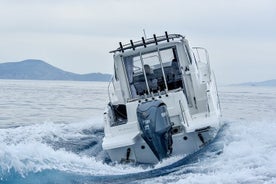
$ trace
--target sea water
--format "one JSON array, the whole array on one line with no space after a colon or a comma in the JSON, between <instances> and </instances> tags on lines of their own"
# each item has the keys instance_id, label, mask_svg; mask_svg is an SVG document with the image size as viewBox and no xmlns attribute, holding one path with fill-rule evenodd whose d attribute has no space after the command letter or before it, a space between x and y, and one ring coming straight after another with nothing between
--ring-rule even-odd
<instances>
[{"instance_id":1,"label":"sea water","mask_svg":"<svg viewBox=\"0 0 276 184\"><path fill-rule=\"evenodd\" d=\"M110 183L231 183L276 183L276 87L239 87L235 86L219 87L219 92L223 114L222 119L223 125L215 140L198 152L188 157L179 156L169 158L154 166L147 167L140 165L124 165L112 163L101 147L103 135L103 111L108 101L107 83L93 82L47 81L28 81L0 80L0 183Z\"/></svg>"}]
</instances>

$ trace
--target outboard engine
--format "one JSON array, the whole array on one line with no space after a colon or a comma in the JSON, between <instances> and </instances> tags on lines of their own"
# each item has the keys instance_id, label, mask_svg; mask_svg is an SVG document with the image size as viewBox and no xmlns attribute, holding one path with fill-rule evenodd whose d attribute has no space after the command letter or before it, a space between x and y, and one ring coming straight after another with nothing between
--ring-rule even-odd
<instances>
[{"instance_id":1,"label":"outboard engine","mask_svg":"<svg viewBox=\"0 0 276 184\"><path fill-rule=\"evenodd\" d=\"M142 136L153 152L158 159L159 161L167 157L171 154L172 150L172 134L171 132L172 128L172 124L170 121L166 105L161 101L157 100L152 101L144 102L138 105L137 110L137 116L140 127L142 131Z\"/></svg>"}]
</instances>

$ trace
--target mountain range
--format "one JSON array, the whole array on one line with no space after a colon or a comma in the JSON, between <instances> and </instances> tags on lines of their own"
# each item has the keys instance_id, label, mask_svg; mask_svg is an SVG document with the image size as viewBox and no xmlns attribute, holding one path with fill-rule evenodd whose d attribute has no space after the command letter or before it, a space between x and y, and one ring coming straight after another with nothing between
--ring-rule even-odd
<instances>
[{"instance_id":1,"label":"mountain range","mask_svg":"<svg viewBox=\"0 0 276 184\"><path fill-rule=\"evenodd\" d=\"M232 86L276 86L276 79L271 79L273 80L269 80L258 82L249 82L237 84L233 84Z\"/></svg>"},{"instance_id":2,"label":"mountain range","mask_svg":"<svg viewBox=\"0 0 276 184\"><path fill-rule=\"evenodd\" d=\"M112 78L110 74L95 73L83 74L78 74L62 70L47 63L45 61L33 59L29 59L22 61L18 62L14 62L0 63L0 79L4 79L33 80L62 80L85 81L108 81Z\"/></svg>"}]
</instances>

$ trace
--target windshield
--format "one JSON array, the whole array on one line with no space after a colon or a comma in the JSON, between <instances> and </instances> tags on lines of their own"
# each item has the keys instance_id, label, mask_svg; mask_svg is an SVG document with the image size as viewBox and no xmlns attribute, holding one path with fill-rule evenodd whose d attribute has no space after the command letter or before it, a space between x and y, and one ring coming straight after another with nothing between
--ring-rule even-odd
<instances>
[{"instance_id":1,"label":"windshield","mask_svg":"<svg viewBox=\"0 0 276 184\"><path fill-rule=\"evenodd\" d=\"M179 68L179 63L175 47L169 48L146 53L141 53L138 55L125 57L124 62L129 84L129 86L132 98L136 98L143 95L158 94L167 91L165 90L170 90L182 87L182 78L181 71Z\"/></svg>"}]
</instances>

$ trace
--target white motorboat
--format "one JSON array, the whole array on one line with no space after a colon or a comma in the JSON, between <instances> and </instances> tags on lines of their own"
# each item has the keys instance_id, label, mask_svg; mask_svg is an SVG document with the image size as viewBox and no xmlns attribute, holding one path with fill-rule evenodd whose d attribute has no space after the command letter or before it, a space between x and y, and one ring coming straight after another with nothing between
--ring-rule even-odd
<instances>
[{"instance_id":1,"label":"white motorboat","mask_svg":"<svg viewBox=\"0 0 276 184\"><path fill-rule=\"evenodd\" d=\"M207 50L201 47L190 47L188 41L184 36L177 34L166 34L162 36L156 36L146 39L143 36L140 41L134 42L130 39L130 43L124 45L120 42L120 47L112 51L114 60L114 76L108 87L109 97L109 102L104 113L105 124L104 127L104 136L102 146L109 156L112 161L122 163L130 163L128 162L155 164L167 157L178 155L189 155L199 150L215 137L220 126L220 119L221 113L215 78L214 74L211 70Z\"/></svg>"}]
</instances>

